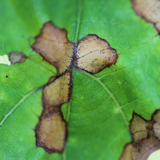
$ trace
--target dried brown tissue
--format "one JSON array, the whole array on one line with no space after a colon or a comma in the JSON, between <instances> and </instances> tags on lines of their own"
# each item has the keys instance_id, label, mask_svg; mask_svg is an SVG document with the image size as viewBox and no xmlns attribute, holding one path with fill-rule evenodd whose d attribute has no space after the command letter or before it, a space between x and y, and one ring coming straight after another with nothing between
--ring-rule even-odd
<instances>
[{"instance_id":1,"label":"dried brown tissue","mask_svg":"<svg viewBox=\"0 0 160 160\"><path fill-rule=\"evenodd\" d=\"M27 57L23 52L13 51L9 53L9 59L11 63L12 64L21 63L25 62L25 61Z\"/></svg>"},{"instance_id":2,"label":"dried brown tissue","mask_svg":"<svg viewBox=\"0 0 160 160\"><path fill-rule=\"evenodd\" d=\"M134 10L137 14L138 15L145 19L146 21L154 24L154 26L158 32L159 34L160 32L160 1L158 0L132 0L133 8Z\"/></svg>"},{"instance_id":3,"label":"dried brown tissue","mask_svg":"<svg viewBox=\"0 0 160 160\"><path fill-rule=\"evenodd\" d=\"M150 154L159 149L160 149L160 110L157 110L153 115L151 120L148 120L148 121L144 119L140 116L134 113L131 122L130 128L133 139L133 142L126 145L122 154L120 158L120 160L147 160L147 159L150 155Z\"/></svg>"},{"instance_id":4,"label":"dried brown tissue","mask_svg":"<svg viewBox=\"0 0 160 160\"><path fill-rule=\"evenodd\" d=\"M92 74L98 73L98 72L111 65L116 63L117 59L117 54L115 49L111 48L109 44L106 40L102 39L95 35L89 35L80 40L77 44L70 42L67 38L67 30L57 28L52 22L47 22L43 27L39 35L35 38L35 42L32 46L32 49L37 52L48 62L56 67L57 71L57 76L51 78L48 84L44 87L42 101L43 99L43 111L40 117L39 122L36 127L36 142L37 146L42 147L48 152L51 153L57 152L61 153L63 152L67 137L67 124L63 118L61 110L61 106L65 103L69 101L71 95L72 89L72 69L74 68L88 72Z\"/></svg>"}]
</instances>

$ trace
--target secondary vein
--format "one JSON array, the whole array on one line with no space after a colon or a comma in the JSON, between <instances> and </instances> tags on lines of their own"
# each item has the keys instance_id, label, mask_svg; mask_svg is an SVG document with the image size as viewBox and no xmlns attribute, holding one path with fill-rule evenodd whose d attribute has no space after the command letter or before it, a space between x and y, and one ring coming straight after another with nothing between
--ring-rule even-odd
<instances>
[{"instance_id":1,"label":"secondary vein","mask_svg":"<svg viewBox=\"0 0 160 160\"><path fill-rule=\"evenodd\" d=\"M77 70L79 71L91 78L100 84L104 89L110 96L113 100L117 106L124 120L127 127L129 126L128 122L122 110L121 111L121 106L120 105L114 96L111 92L100 80L101 79L98 79L95 77L93 75L81 70Z\"/></svg>"},{"instance_id":2,"label":"secondary vein","mask_svg":"<svg viewBox=\"0 0 160 160\"><path fill-rule=\"evenodd\" d=\"M12 114L12 113L24 100L32 94L36 92L38 90L39 90L39 88L34 90L33 91L24 96L13 108L7 113L9 114L6 114L2 121L1 120L0 126L3 124L8 117L8 116Z\"/></svg>"}]
</instances>

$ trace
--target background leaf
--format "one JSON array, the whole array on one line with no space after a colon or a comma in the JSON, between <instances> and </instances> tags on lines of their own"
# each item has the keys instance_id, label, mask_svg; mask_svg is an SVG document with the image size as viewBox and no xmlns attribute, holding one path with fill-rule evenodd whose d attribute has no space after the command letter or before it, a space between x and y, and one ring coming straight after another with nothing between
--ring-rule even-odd
<instances>
[{"instance_id":1,"label":"background leaf","mask_svg":"<svg viewBox=\"0 0 160 160\"><path fill-rule=\"evenodd\" d=\"M159 109L159 90L160 86L159 71L160 55L159 38L155 29L152 24L146 22L135 14L132 8L130 1L123 0L107 1L103 0L99 1L94 0L90 1L85 0L65 1L58 1L30 0L26 1L2 0L0 3L0 41L1 46L0 51L1 55L5 54L3 48L3 44L6 53L13 51L19 51L23 52L29 57L24 63L8 66L0 63L0 71L1 75L0 80L0 136L0 159L63 159L76 160L89 159L93 160L118 159L122 151L125 144L131 140L128 125L134 111L146 119L150 118L155 109ZM35 134L34 129L37 123L42 110L42 105L41 98L42 90L35 90L46 84L48 80L51 76L56 74L55 68L44 62L38 54L32 51L30 46L34 41L33 37L39 34L43 24L48 21L51 21L60 28L65 28L68 32L68 37L70 41L78 42L78 40L89 34L95 34L109 42L111 47L117 50L119 57L116 64L94 75L78 70L73 70L73 85L71 101L67 104L63 105L63 114L68 123L68 139L66 149L62 155L58 154L48 154L41 148L37 148L35 144Z\"/></svg>"}]
</instances>

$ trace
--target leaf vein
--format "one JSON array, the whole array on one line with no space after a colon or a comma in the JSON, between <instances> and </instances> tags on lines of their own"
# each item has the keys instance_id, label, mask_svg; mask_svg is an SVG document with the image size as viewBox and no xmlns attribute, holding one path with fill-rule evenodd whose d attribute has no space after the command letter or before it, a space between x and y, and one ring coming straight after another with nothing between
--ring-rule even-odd
<instances>
[{"instance_id":1,"label":"leaf vein","mask_svg":"<svg viewBox=\"0 0 160 160\"><path fill-rule=\"evenodd\" d=\"M118 101L117 100L108 88L98 79L92 75L88 73L81 70L77 70L91 78L100 84L103 88L110 96L113 100L117 106L122 116L127 127L129 126L128 122L124 114Z\"/></svg>"},{"instance_id":2,"label":"leaf vein","mask_svg":"<svg viewBox=\"0 0 160 160\"><path fill-rule=\"evenodd\" d=\"M24 100L32 94L36 92L38 89L36 89L26 95L13 107L8 113L9 114L6 114L2 121L1 120L0 126L3 124L8 117L8 116L12 114L12 113Z\"/></svg>"}]
</instances>

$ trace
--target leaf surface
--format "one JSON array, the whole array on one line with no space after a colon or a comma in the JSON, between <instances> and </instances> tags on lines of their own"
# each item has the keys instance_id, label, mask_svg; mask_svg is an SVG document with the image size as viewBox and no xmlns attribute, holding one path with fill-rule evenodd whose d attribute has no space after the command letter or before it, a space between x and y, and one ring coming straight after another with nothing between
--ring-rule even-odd
<instances>
[{"instance_id":1,"label":"leaf surface","mask_svg":"<svg viewBox=\"0 0 160 160\"><path fill-rule=\"evenodd\" d=\"M159 72L160 55L159 38L155 29L152 25L136 15L132 8L131 2L125 0L107 1L103 0L99 1L94 0L90 1L57 1L29 0L24 2L11 0L6 1L2 0L0 3L1 26L0 24L0 40L1 44L0 53L2 55L13 51L23 52L28 57L24 63L8 66L0 63L0 71L1 75L0 80L0 135L0 148L0 158L5 159L48 159L81 160L85 159L90 160L96 159L104 160L108 159L115 160L119 158L126 143L131 141L131 137L128 128L129 122L131 119L133 111L140 115L146 119L150 119L152 113L159 108L160 85ZM36 142L34 130L42 111L42 100L41 102L42 89L38 89L46 84L51 76L56 75L55 68L46 62L36 53L30 47L34 41L33 37L39 34L43 24L51 20L58 28L65 28L68 32L68 37L69 41L77 43L88 34L95 34L109 43L112 48L116 49L118 56L118 60L115 65L104 69L100 72L96 74L91 74L79 69L73 70L73 84L72 95L70 101L62 106L63 115L68 123L68 138L65 150L62 154L49 154L39 147L36 147Z\"/></svg>"}]
</instances>

